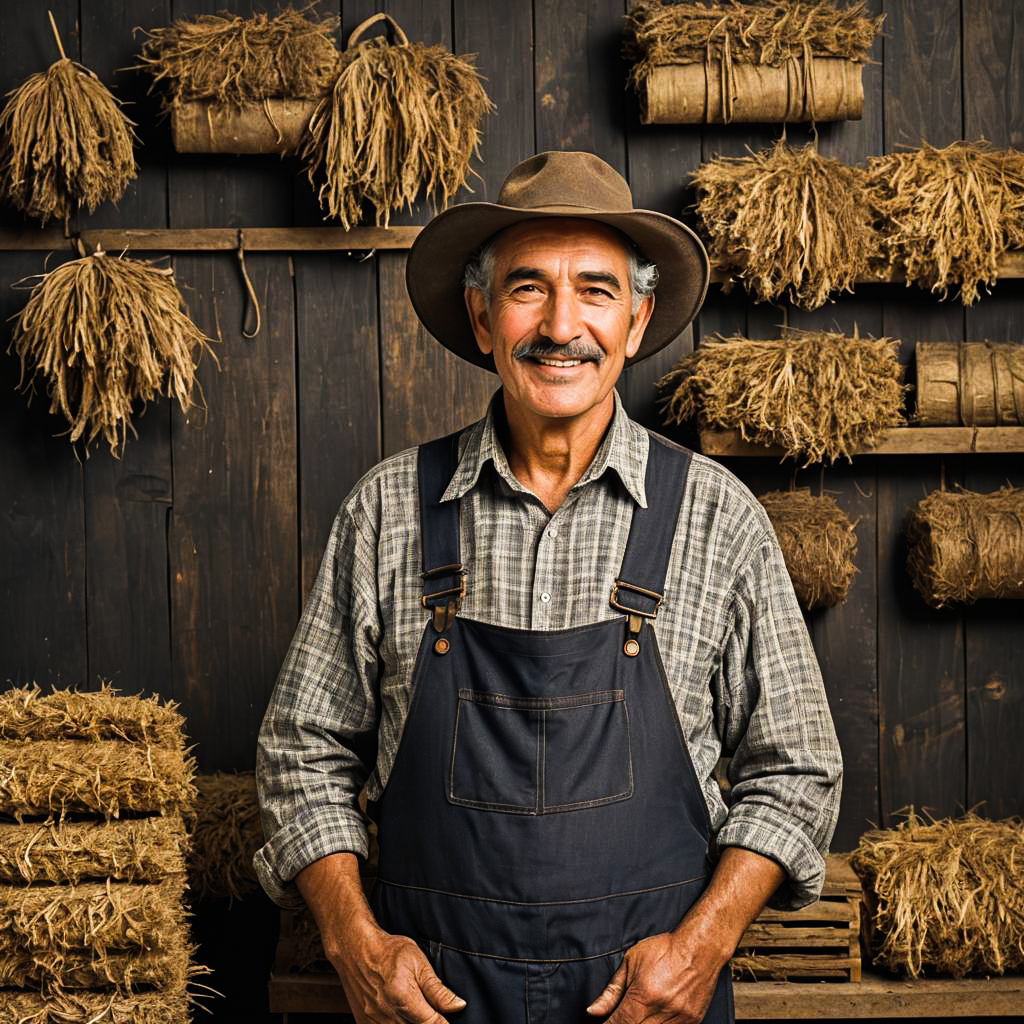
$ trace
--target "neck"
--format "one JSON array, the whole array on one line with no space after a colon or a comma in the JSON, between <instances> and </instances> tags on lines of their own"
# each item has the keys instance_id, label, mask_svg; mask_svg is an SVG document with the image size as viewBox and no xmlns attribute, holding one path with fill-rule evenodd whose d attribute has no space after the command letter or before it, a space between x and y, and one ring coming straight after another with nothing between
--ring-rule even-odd
<instances>
[{"instance_id":1,"label":"neck","mask_svg":"<svg viewBox=\"0 0 1024 1024\"><path fill-rule=\"evenodd\" d=\"M572 486L580 479L592 462L612 420L615 406L613 394L611 390L598 406L577 417L565 418L549 418L530 415L504 397L505 424L502 439L511 471L520 482L537 496L552 513L560 507Z\"/></svg>"}]
</instances>

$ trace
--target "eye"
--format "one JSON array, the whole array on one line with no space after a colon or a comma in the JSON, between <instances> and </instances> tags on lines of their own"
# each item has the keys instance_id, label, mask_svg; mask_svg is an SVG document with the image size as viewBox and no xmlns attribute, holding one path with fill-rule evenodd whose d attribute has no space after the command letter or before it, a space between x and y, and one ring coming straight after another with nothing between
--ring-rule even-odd
<instances>
[{"instance_id":1,"label":"eye","mask_svg":"<svg viewBox=\"0 0 1024 1024\"><path fill-rule=\"evenodd\" d=\"M613 299L614 297L611 292L598 286L589 286L585 291L586 294L605 299Z\"/></svg>"},{"instance_id":2,"label":"eye","mask_svg":"<svg viewBox=\"0 0 1024 1024\"><path fill-rule=\"evenodd\" d=\"M537 285L530 283L525 283L515 287L513 290L513 294L521 293L536 292L540 290Z\"/></svg>"}]
</instances>

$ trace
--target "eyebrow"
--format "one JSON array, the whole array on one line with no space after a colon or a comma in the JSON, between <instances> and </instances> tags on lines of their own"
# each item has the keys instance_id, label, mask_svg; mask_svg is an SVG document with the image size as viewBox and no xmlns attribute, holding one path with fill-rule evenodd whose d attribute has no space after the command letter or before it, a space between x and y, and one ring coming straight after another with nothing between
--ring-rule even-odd
<instances>
[{"instance_id":1,"label":"eyebrow","mask_svg":"<svg viewBox=\"0 0 1024 1024\"><path fill-rule=\"evenodd\" d=\"M506 274L503 281L503 285L526 280L547 280L549 276L543 271L538 268L526 266L518 266L510 269ZM589 283L598 284L605 284L617 291L622 292L622 286L618 278L609 271L581 271L577 276L578 280Z\"/></svg>"}]
</instances>

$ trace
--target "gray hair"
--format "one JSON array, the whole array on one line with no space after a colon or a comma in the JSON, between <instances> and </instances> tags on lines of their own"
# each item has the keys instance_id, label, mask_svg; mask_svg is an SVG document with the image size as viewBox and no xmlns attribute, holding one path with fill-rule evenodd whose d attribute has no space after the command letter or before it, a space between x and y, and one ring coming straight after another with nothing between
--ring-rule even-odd
<instances>
[{"instance_id":1,"label":"gray hair","mask_svg":"<svg viewBox=\"0 0 1024 1024\"><path fill-rule=\"evenodd\" d=\"M495 253L498 235L494 235L482 245L471 257L465 268L463 279L464 287L482 291L490 300L493 296L493 283L496 260ZM640 255L630 242L627 253L629 285L632 297L632 313L635 314L644 298L653 294L658 283L659 277L657 266Z\"/></svg>"}]
</instances>

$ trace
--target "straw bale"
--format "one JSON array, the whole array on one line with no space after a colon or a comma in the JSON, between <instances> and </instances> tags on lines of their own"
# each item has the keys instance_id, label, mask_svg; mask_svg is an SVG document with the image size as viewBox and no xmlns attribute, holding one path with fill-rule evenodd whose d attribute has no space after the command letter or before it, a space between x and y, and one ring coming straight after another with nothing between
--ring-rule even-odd
<instances>
[{"instance_id":1,"label":"straw bale","mask_svg":"<svg viewBox=\"0 0 1024 1024\"><path fill-rule=\"evenodd\" d=\"M829 332L787 330L780 340L750 340L740 337L707 337L696 351L680 360L658 383L659 400L666 423L680 423L695 416L706 426L739 430L746 441L784 447L787 458L805 457L806 464L846 457L859 445L873 443L883 429L902 424L903 370L898 361L898 341L862 339Z\"/></svg>"},{"instance_id":2,"label":"straw bale","mask_svg":"<svg viewBox=\"0 0 1024 1024\"><path fill-rule=\"evenodd\" d=\"M995 150L987 143L957 141L941 150L925 144L920 149L871 158L868 162L866 186L880 235L878 259L906 277L908 286L912 281L946 297L950 288L957 285L964 305L972 305L979 296L979 286L996 282L998 261L1007 249L1024 246L1024 153L1013 150Z\"/></svg>"},{"instance_id":3,"label":"straw bale","mask_svg":"<svg viewBox=\"0 0 1024 1024\"><path fill-rule=\"evenodd\" d=\"M188 1018L188 998L183 987L162 990L141 992L127 995L112 991L51 992L44 995L32 992L0 989L0 1024L183 1024Z\"/></svg>"},{"instance_id":4,"label":"straw bale","mask_svg":"<svg viewBox=\"0 0 1024 1024\"><path fill-rule=\"evenodd\" d=\"M0 694L0 740L116 740L183 751L185 746L184 719L173 702L163 701L158 697L122 696L108 683L103 683L99 691L81 692L74 689L57 690L45 695L38 686L11 689Z\"/></svg>"},{"instance_id":5,"label":"straw bale","mask_svg":"<svg viewBox=\"0 0 1024 1024\"><path fill-rule=\"evenodd\" d=\"M198 360L211 342L187 316L171 268L124 257L114 257L100 251L66 263L40 276L14 326L11 345L21 360L22 386L32 387L37 377L44 381L52 413L60 413L70 422L69 436L72 443L83 437L87 446L101 433L115 456L134 429L131 417L138 403L147 404L163 392L178 401L184 413L190 410Z\"/></svg>"},{"instance_id":6,"label":"straw bale","mask_svg":"<svg viewBox=\"0 0 1024 1024\"><path fill-rule=\"evenodd\" d=\"M158 747L143 747L118 741L70 741L13 742L0 740L0 813L23 820L26 816L85 811L115 818L126 812L155 812L177 814L187 811L195 797L193 778L195 763L180 752Z\"/></svg>"},{"instance_id":7,"label":"straw bale","mask_svg":"<svg viewBox=\"0 0 1024 1024\"><path fill-rule=\"evenodd\" d=\"M771 148L740 158L718 158L701 166L692 176L698 191L697 215L713 261L744 281L749 292L759 301L780 299L787 294L794 303L809 310L822 306L835 291L852 291L857 277L865 272L874 247L870 215L864 187L864 172L819 154L813 144L793 149L782 139Z\"/></svg>"},{"instance_id":8,"label":"straw bale","mask_svg":"<svg viewBox=\"0 0 1024 1024\"><path fill-rule=\"evenodd\" d=\"M934 491L910 511L906 529L908 548L907 568L915 587L929 605L939 607L952 602L971 603L980 598L1024 598L1024 489L1007 486L998 491L984 494L963 490L955 492Z\"/></svg>"},{"instance_id":9,"label":"straw bale","mask_svg":"<svg viewBox=\"0 0 1024 1024\"><path fill-rule=\"evenodd\" d=\"M77 884L82 881L108 879L123 882L154 882L184 876L186 839L183 822L179 817L159 817L102 822L47 822L20 825L0 823L0 881L34 883L44 882Z\"/></svg>"},{"instance_id":10,"label":"straw bale","mask_svg":"<svg viewBox=\"0 0 1024 1024\"><path fill-rule=\"evenodd\" d=\"M956 820L924 821L911 810L895 829L870 831L862 837L850 863L864 884L870 915L869 937L876 964L915 978L928 970L959 977L969 974L999 974L1024 967L1024 825L1018 817L993 822L971 813Z\"/></svg>"},{"instance_id":11,"label":"straw bale","mask_svg":"<svg viewBox=\"0 0 1024 1024\"><path fill-rule=\"evenodd\" d=\"M813 496L808 487L790 491L775 491L758 496L773 525L799 604L806 610L822 607L831 607L844 602L857 569L854 563L857 543L853 524L830 495Z\"/></svg>"},{"instance_id":12,"label":"straw bale","mask_svg":"<svg viewBox=\"0 0 1024 1024\"><path fill-rule=\"evenodd\" d=\"M196 778L197 796L194 818L190 823L191 849L189 860L190 889L195 899L218 898L238 899L261 888L252 864L253 855L264 843L258 804L255 777L252 773L237 774L217 773Z\"/></svg>"},{"instance_id":13,"label":"straw bale","mask_svg":"<svg viewBox=\"0 0 1024 1024\"><path fill-rule=\"evenodd\" d=\"M178 19L172 25L146 32L139 64L166 86L165 106L169 108L186 101L209 100L236 106L257 103L270 98L317 98L329 89L338 70L339 54L331 37L340 22L336 16L310 17L311 5L299 10L289 7L271 17L261 12L248 18L223 13L202 15L192 20Z\"/></svg>"}]
</instances>

